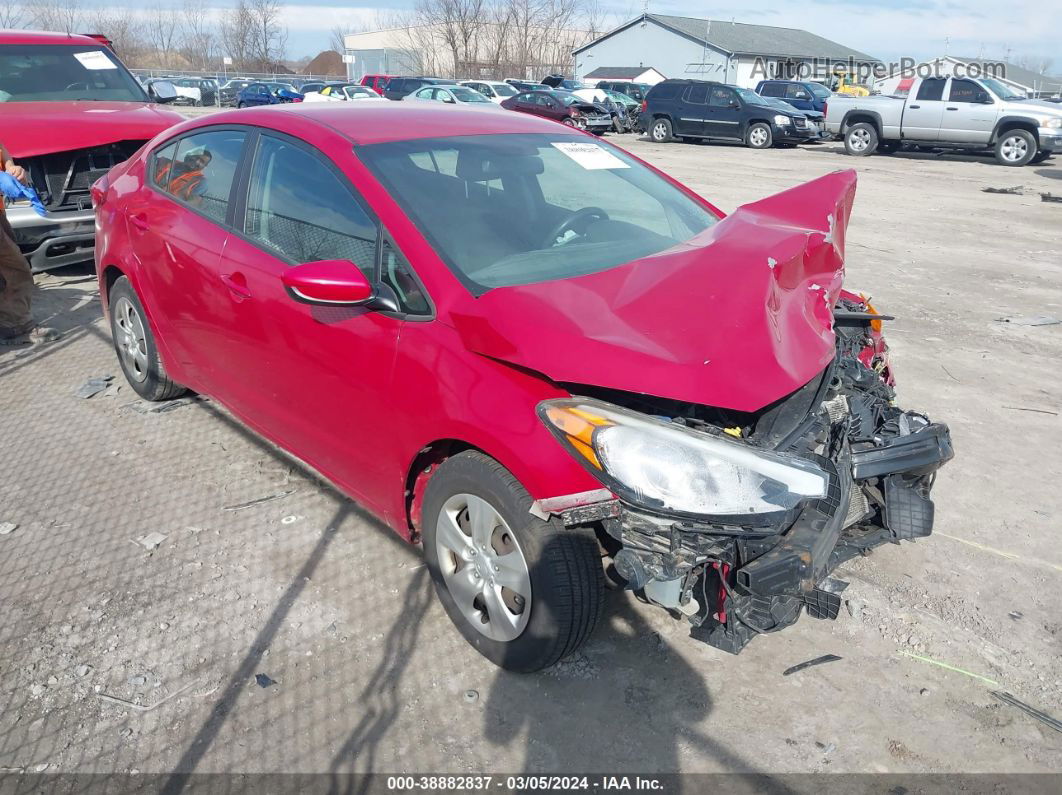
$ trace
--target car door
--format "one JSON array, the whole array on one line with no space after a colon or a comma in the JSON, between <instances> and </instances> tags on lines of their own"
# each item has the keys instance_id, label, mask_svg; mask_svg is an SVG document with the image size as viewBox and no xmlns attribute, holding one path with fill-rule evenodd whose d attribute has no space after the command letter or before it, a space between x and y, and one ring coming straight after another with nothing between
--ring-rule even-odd
<instances>
[{"instance_id":1,"label":"car door","mask_svg":"<svg viewBox=\"0 0 1062 795\"><path fill-rule=\"evenodd\" d=\"M429 87L425 87L415 92L413 96L418 99L425 100L432 100L436 99L435 94L435 89Z\"/></svg>"},{"instance_id":2,"label":"car door","mask_svg":"<svg viewBox=\"0 0 1062 795\"><path fill-rule=\"evenodd\" d=\"M943 99L947 78L941 77L922 78L916 97L908 99L902 115L902 134L904 138L925 141L934 141L939 139L944 107Z\"/></svg>"},{"instance_id":3,"label":"car door","mask_svg":"<svg viewBox=\"0 0 1062 795\"><path fill-rule=\"evenodd\" d=\"M680 95L677 103L676 116L674 122L674 133L679 136L687 135L694 136L705 135L705 122L709 89L709 84L701 82L694 82L687 85Z\"/></svg>"},{"instance_id":4,"label":"car door","mask_svg":"<svg viewBox=\"0 0 1062 795\"><path fill-rule=\"evenodd\" d=\"M705 134L712 138L735 139L741 139L743 132L741 128L741 117L742 113L739 100L735 92L727 86L721 85L713 85L709 93L704 126Z\"/></svg>"},{"instance_id":5,"label":"car door","mask_svg":"<svg viewBox=\"0 0 1062 795\"><path fill-rule=\"evenodd\" d=\"M233 189L248 134L244 127L203 128L160 147L149 159L149 171L144 186L126 205L131 247L140 265L140 275L148 284L148 314L157 322L168 351L178 358L183 371L192 374L193 387L221 396L218 352L223 349L235 318L230 310L225 288L219 280L217 266L227 240Z\"/></svg>"},{"instance_id":6,"label":"car door","mask_svg":"<svg viewBox=\"0 0 1062 795\"><path fill-rule=\"evenodd\" d=\"M972 143L988 143L999 113L999 105L982 86L972 80L952 77L947 88L947 100L944 104L939 140Z\"/></svg>"},{"instance_id":7,"label":"car door","mask_svg":"<svg viewBox=\"0 0 1062 795\"><path fill-rule=\"evenodd\" d=\"M348 179L313 146L278 133L263 131L257 138L255 155L247 172L246 191L236 228L227 241L220 268L240 289L228 297L238 320L222 355L235 376L229 404L252 425L370 502L373 492L364 485L386 469L393 428L387 424L388 392L403 315L364 308L315 306L293 300L280 280L289 268L307 262L336 259L351 261L377 284L393 266L383 267L387 247L378 223Z\"/></svg>"}]
</instances>

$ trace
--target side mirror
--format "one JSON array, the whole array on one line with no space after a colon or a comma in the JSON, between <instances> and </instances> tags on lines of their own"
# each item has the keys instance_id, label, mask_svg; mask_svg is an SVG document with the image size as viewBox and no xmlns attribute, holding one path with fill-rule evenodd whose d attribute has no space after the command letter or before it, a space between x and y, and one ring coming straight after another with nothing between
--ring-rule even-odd
<instances>
[{"instance_id":1,"label":"side mirror","mask_svg":"<svg viewBox=\"0 0 1062 795\"><path fill-rule=\"evenodd\" d=\"M362 272L354 263L346 260L324 260L296 266L284 272L281 279L290 297L301 303L330 306L361 306L375 299L376 291Z\"/></svg>"},{"instance_id":2,"label":"side mirror","mask_svg":"<svg viewBox=\"0 0 1062 795\"><path fill-rule=\"evenodd\" d=\"M157 81L150 84L148 91L150 96L154 101L165 104L173 101L178 97L175 85L171 82L167 81Z\"/></svg>"}]
</instances>

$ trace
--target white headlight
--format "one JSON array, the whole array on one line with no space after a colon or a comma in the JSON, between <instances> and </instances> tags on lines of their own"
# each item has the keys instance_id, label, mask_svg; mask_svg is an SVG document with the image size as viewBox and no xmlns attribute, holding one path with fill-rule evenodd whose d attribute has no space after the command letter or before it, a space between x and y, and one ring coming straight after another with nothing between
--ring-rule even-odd
<instances>
[{"instance_id":1,"label":"white headlight","mask_svg":"<svg viewBox=\"0 0 1062 795\"><path fill-rule=\"evenodd\" d=\"M771 513L791 509L806 500L826 496L828 481L826 473L814 463L798 457L757 449L745 442L716 437L597 401L585 400L546 401L540 408L541 415L557 436L576 455L607 476L604 481L614 480L629 500L646 507L702 515L742 515Z\"/></svg>"},{"instance_id":2,"label":"white headlight","mask_svg":"<svg viewBox=\"0 0 1062 795\"><path fill-rule=\"evenodd\" d=\"M1041 126L1045 127L1054 128L1062 127L1062 117L1048 117L1041 120L1042 122Z\"/></svg>"},{"instance_id":3,"label":"white headlight","mask_svg":"<svg viewBox=\"0 0 1062 795\"><path fill-rule=\"evenodd\" d=\"M787 125L791 123L790 117L783 115L776 115L774 118L774 123L778 125Z\"/></svg>"}]
</instances>

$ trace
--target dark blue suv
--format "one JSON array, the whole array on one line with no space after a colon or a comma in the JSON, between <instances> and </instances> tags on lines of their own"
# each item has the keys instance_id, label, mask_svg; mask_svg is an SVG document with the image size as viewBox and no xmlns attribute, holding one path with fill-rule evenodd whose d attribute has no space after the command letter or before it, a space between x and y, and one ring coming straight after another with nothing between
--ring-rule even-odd
<instances>
[{"instance_id":1,"label":"dark blue suv","mask_svg":"<svg viewBox=\"0 0 1062 795\"><path fill-rule=\"evenodd\" d=\"M758 84L755 91L762 96L778 98L799 109L824 112L826 102L831 95L831 91L819 83L800 81L774 80L765 80Z\"/></svg>"},{"instance_id":2,"label":"dark blue suv","mask_svg":"<svg viewBox=\"0 0 1062 795\"><path fill-rule=\"evenodd\" d=\"M240 108L264 105L268 105L303 101L303 94L299 93L290 84L273 82L256 82L248 85L237 92L236 99L236 106Z\"/></svg>"}]
</instances>

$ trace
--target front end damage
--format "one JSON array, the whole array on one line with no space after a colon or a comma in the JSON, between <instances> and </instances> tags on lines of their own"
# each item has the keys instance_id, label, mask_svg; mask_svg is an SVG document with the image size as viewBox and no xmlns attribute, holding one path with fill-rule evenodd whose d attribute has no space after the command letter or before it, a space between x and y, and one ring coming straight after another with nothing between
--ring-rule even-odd
<instances>
[{"instance_id":1,"label":"front end damage","mask_svg":"<svg viewBox=\"0 0 1062 795\"><path fill-rule=\"evenodd\" d=\"M835 310L836 357L817 377L793 393L758 412L736 412L619 391L572 385L572 392L658 418L702 434L745 443L754 450L783 454L816 464L828 477L824 495L766 515L718 519L684 516L615 498L557 511L568 524L596 523L612 556L615 572L627 588L643 592L647 599L688 619L694 637L735 654L756 635L778 631L795 623L804 609L815 618L835 619L839 612L843 583L828 576L839 565L880 545L929 536L935 511L930 493L937 469L953 456L948 427L917 413L896 408L887 351L880 329L883 318L857 296L844 292Z\"/></svg>"}]
</instances>

